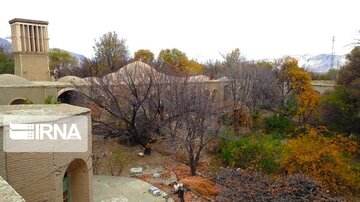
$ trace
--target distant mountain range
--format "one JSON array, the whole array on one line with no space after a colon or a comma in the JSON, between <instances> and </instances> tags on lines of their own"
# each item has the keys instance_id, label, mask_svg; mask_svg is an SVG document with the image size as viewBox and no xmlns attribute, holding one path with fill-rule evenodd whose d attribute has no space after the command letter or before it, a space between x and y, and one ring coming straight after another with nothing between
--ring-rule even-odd
<instances>
[{"instance_id":1,"label":"distant mountain range","mask_svg":"<svg viewBox=\"0 0 360 202\"><path fill-rule=\"evenodd\" d=\"M308 71L320 73L324 73L328 71L331 67L338 69L345 64L346 60L346 59L345 55L334 55L333 64L334 65L331 65L332 55L330 54L321 54L315 55L309 54L305 54L303 55L293 55L289 56L292 57L298 60L298 63L300 67L304 68ZM262 61L272 61L275 59L268 58L267 59L259 60Z\"/></svg>"},{"instance_id":2,"label":"distant mountain range","mask_svg":"<svg viewBox=\"0 0 360 202\"><path fill-rule=\"evenodd\" d=\"M299 66L313 72L324 73L328 71L332 66L336 69L337 69L344 65L346 61L346 59L345 55L334 55L333 58L333 66L331 63L332 59L332 55L330 54L324 54L314 55L307 54L303 55L299 55L291 56L297 59L299 63Z\"/></svg>"},{"instance_id":3,"label":"distant mountain range","mask_svg":"<svg viewBox=\"0 0 360 202\"><path fill-rule=\"evenodd\" d=\"M83 55L69 51L68 51L71 55L73 57L77 58L79 62L83 61L81 60L87 58Z\"/></svg>"},{"instance_id":4,"label":"distant mountain range","mask_svg":"<svg viewBox=\"0 0 360 202\"><path fill-rule=\"evenodd\" d=\"M290 57L296 58L299 62L299 66L313 72L324 73L328 71L331 67L332 54L320 54L316 55L306 54L303 55L293 55ZM333 66L334 68L338 68L344 65L346 61L345 56L346 55L334 55L334 60ZM10 53L12 49L11 46L11 42L5 39L1 38L0 39L0 47L4 48L6 52ZM72 52L69 51L72 56L76 58L80 61L86 57L84 55ZM273 61L273 59L268 58L270 59L264 59L260 61Z\"/></svg>"},{"instance_id":5,"label":"distant mountain range","mask_svg":"<svg viewBox=\"0 0 360 202\"><path fill-rule=\"evenodd\" d=\"M12 47L11 42L8 41L8 40L1 38L0 39L0 48L2 48L6 51L4 52L11 53L12 51ZM81 54L76 53L69 51L68 51L71 55L79 60L79 63L83 58L84 60L85 56Z\"/></svg>"},{"instance_id":6,"label":"distant mountain range","mask_svg":"<svg viewBox=\"0 0 360 202\"><path fill-rule=\"evenodd\" d=\"M5 52L10 53L11 53L12 49L11 44L12 43L7 40L2 38L0 38L0 48L3 48Z\"/></svg>"}]
</instances>

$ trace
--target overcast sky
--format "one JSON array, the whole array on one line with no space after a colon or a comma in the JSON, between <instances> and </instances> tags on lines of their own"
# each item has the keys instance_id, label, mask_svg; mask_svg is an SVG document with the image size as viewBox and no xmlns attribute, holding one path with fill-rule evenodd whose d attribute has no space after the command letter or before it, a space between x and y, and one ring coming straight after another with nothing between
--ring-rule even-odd
<instances>
[{"instance_id":1,"label":"overcast sky","mask_svg":"<svg viewBox=\"0 0 360 202\"><path fill-rule=\"evenodd\" d=\"M50 48L60 48L92 57L94 40L109 31L116 31L121 38L125 38L131 53L139 49L149 49L156 54L163 48L177 48L186 53L189 57L204 61L208 59L221 59L220 53L224 53L238 47L248 59L259 59L280 57L284 55L309 54L331 53L332 36L335 35L335 52L340 55L349 52L350 47L345 45L353 42L355 38L359 38L360 22L360 0L116 0L30 0L8 0L0 2L0 38L10 37L10 28L8 21L13 18L23 18L49 21Z\"/></svg>"}]
</instances>

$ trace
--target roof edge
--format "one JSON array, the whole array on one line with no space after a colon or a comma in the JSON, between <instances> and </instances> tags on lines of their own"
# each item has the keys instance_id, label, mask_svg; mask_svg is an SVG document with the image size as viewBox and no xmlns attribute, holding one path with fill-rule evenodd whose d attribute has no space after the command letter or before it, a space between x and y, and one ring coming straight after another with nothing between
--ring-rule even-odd
<instances>
[{"instance_id":1,"label":"roof edge","mask_svg":"<svg viewBox=\"0 0 360 202\"><path fill-rule=\"evenodd\" d=\"M16 22L24 23L35 24L47 25L50 23L47 21L34 20L28 19L19 18L15 18L11 20L10 19L9 24L17 23Z\"/></svg>"}]
</instances>

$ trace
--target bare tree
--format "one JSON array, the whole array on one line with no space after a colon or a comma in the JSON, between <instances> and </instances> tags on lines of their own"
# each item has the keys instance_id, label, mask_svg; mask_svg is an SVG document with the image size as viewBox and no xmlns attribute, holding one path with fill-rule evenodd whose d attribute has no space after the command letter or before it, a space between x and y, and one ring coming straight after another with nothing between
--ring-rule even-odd
<instances>
[{"instance_id":1,"label":"bare tree","mask_svg":"<svg viewBox=\"0 0 360 202\"><path fill-rule=\"evenodd\" d=\"M236 49L231 52L225 55L222 55L225 60L224 63L224 75L229 79L230 83L230 87L233 104L233 107L236 108L240 99L239 92L241 84L240 85L241 78L240 80L240 75L242 75L243 65L243 61L245 61L245 58L241 56L240 51L239 49Z\"/></svg>"},{"instance_id":2,"label":"bare tree","mask_svg":"<svg viewBox=\"0 0 360 202\"><path fill-rule=\"evenodd\" d=\"M224 76L224 65L221 61L217 60L213 61L212 60L208 60L204 65L204 75L208 76L211 80L214 79L218 79Z\"/></svg>"},{"instance_id":3,"label":"bare tree","mask_svg":"<svg viewBox=\"0 0 360 202\"><path fill-rule=\"evenodd\" d=\"M89 77L84 79L84 83L76 86L81 94L85 97L86 103L93 111L94 132L101 134L106 138L111 137L127 136L145 148L145 153L150 153L151 149L149 145L153 140L152 136L159 130L162 111L161 101L160 101L162 90L168 77L155 71L146 64L140 62L136 62L122 68L117 72L112 73L100 78L98 77Z\"/></svg>"},{"instance_id":4,"label":"bare tree","mask_svg":"<svg viewBox=\"0 0 360 202\"><path fill-rule=\"evenodd\" d=\"M170 125L175 131L173 134L178 143L186 149L188 156L189 164L192 175L196 175L196 170L205 147L213 140L217 137L219 128L218 118L219 114L218 104L213 102L210 96L206 94L204 86L201 83L189 82L188 78L183 77L181 78L177 78L177 81L172 81L172 83L167 90L168 94L166 98L165 112L172 115L173 119Z\"/></svg>"},{"instance_id":5,"label":"bare tree","mask_svg":"<svg viewBox=\"0 0 360 202\"><path fill-rule=\"evenodd\" d=\"M264 66L257 64L253 64L245 69L245 73L243 76L245 82L245 86L248 86L248 91L245 93L246 97L245 103L251 108L253 113L257 113L260 108L273 109L278 108L278 98L279 90L277 87L277 81L272 67Z\"/></svg>"},{"instance_id":6,"label":"bare tree","mask_svg":"<svg viewBox=\"0 0 360 202\"><path fill-rule=\"evenodd\" d=\"M205 92L205 86L201 83L190 81L189 77L171 76L160 73L144 63L136 62L123 67L118 71L107 75L103 77L93 77L85 78L85 83L81 85L76 85L78 89L87 101L87 105L92 108L94 127L95 133L101 134L105 137L112 137L127 136L145 148L145 153L150 153L151 149L149 144L156 140L156 136L166 134L187 151L192 174L195 175L198 164L204 149L218 134L219 125L217 119L219 114L218 103L214 103L211 98Z\"/></svg>"},{"instance_id":7,"label":"bare tree","mask_svg":"<svg viewBox=\"0 0 360 202\"><path fill-rule=\"evenodd\" d=\"M239 102L248 106L252 109L253 112L257 111L259 107L274 108L278 106L278 101L277 97L280 92L277 85L277 80L274 73L274 68L269 64L256 63L251 61L247 61L240 53L239 49L236 49L231 52L223 56L225 60L224 63L225 68L224 72L226 76L230 81L230 87L232 95L233 105L234 109L238 108Z\"/></svg>"}]
</instances>

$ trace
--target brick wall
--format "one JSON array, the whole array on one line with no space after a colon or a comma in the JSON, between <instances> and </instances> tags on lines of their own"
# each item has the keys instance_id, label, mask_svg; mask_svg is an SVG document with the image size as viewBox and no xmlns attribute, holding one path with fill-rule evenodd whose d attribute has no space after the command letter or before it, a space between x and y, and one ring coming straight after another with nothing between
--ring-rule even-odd
<instances>
[{"instance_id":1,"label":"brick wall","mask_svg":"<svg viewBox=\"0 0 360 202\"><path fill-rule=\"evenodd\" d=\"M73 201L79 201L83 202L92 201L92 184L91 135L91 121L89 112L85 113L89 118L89 138L88 136L89 146L88 151L83 153L6 153L3 151L3 145L2 136L3 130L0 125L0 175L28 202L44 202L63 201L63 178L66 171L67 171L71 182L71 191Z\"/></svg>"}]
</instances>

